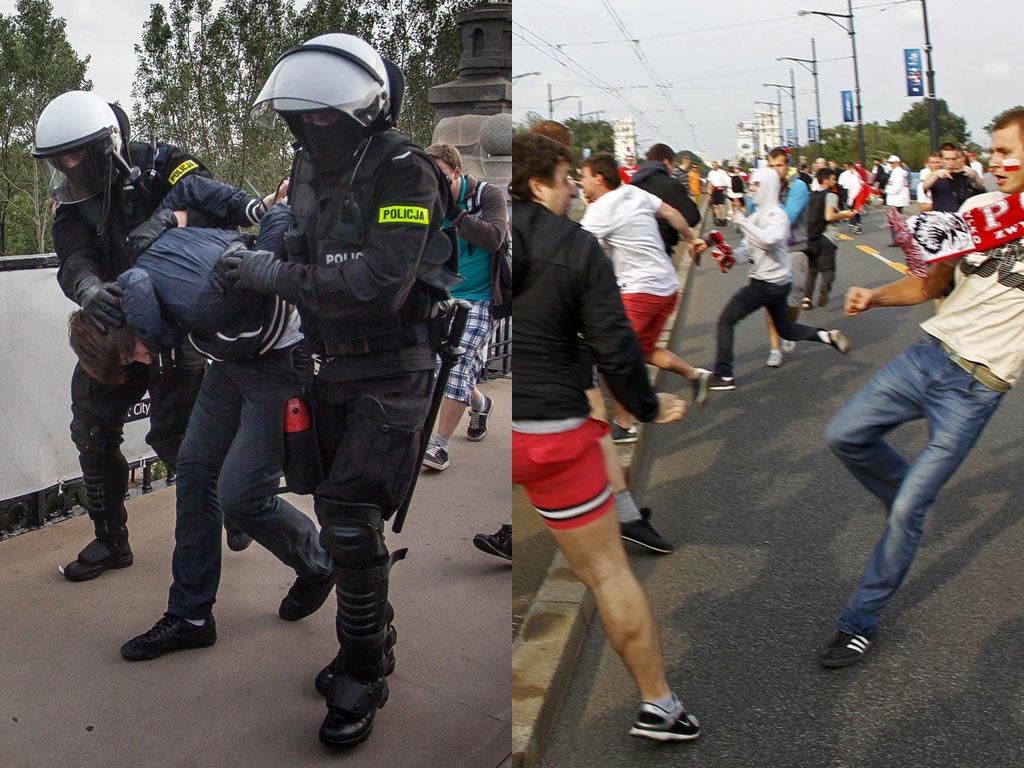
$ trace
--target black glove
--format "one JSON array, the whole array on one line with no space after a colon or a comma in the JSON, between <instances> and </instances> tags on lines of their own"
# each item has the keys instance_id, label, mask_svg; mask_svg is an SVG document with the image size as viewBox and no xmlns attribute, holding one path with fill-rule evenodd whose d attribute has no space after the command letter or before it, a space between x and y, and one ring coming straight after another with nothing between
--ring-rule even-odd
<instances>
[{"instance_id":1,"label":"black glove","mask_svg":"<svg viewBox=\"0 0 1024 768\"><path fill-rule=\"evenodd\" d=\"M125 325L126 319L120 305L120 299L123 293L119 286L115 283L104 283L96 276L90 276L80 281L76 293L78 302L89 319L102 333L106 333L109 327L120 328Z\"/></svg>"},{"instance_id":2,"label":"black glove","mask_svg":"<svg viewBox=\"0 0 1024 768\"><path fill-rule=\"evenodd\" d=\"M174 212L168 209L162 209L156 212L145 221L131 231L128 237L129 255L132 262L167 230L178 226L178 222Z\"/></svg>"},{"instance_id":3,"label":"black glove","mask_svg":"<svg viewBox=\"0 0 1024 768\"><path fill-rule=\"evenodd\" d=\"M211 282L219 291L222 283L228 286L236 285L240 288L260 293L275 293L277 278L283 263L270 251L251 251L240 247L233 250L229 249L221 256L211 275ZM216 274L218 282L213 282Z\"/></svg>"},{"instance_id":4,"label":"black glove","mask_svg":"<svg viewBox=\"0 0 1024 768\"><path fill-rule=\"evenodd\" d=\"M213 267L209 279L210 285L219 293L224 293L234 286L238 278L238 267L237 262L229 257L244 249L244 243L240 241L234 241L228 245Z\"/></svg>"},{"instance_id":5,"label":"black glove","mask_svg":"<svg viewBox=\"0 0 1024 768\"><path fill-rule=\"evenodd\" d=\"M170 354L172 362L174 366L183 370L200 370L205 369L208 359L198 352L196 348L187 340L183 340L179 345L172 349Z\"/></svg>"}]
</instances>

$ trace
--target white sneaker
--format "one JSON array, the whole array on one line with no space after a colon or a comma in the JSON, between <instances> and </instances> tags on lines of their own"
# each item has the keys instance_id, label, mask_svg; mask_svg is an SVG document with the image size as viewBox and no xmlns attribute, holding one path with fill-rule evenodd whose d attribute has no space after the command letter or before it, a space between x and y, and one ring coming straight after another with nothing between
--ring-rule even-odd
<instances>
[{"instance_id":1,"label":"white sneaker","mask_svg":"<svg viewBox=\"0 0 1024 768\"><path fill-rule=\"evenodd\" d=\"M796 342L791 340L781 340L781 352L785 354L790 354L795 351L796 347Z\"/></svg>"},{"instance_id":2,"label":"white sneaker","mask_svg":"<svg viewBox=\"0 0 1024 768\"><path fill-rule=\"evenodd\" d=\"M767 367L777 368L781 366L783 361L782 353L780 350L772 349L769 354L766 363Z\"/></svg>"}]
</instances>

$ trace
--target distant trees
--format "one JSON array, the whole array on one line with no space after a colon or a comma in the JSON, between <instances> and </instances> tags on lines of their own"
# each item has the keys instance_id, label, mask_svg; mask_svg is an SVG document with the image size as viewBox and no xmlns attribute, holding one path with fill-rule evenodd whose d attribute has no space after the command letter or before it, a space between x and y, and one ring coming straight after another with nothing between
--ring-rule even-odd
<instances>
[{"instance_id":1,"label":"distant trees","mask_svg":"<svg viewBox=\"0 0 1024 768\"><path fill-rule=\"evenodd\" d=\"M293 0L267 0L255 5L248 0L166 0L153 3L135 48L137 58L131 105L123 105L131 116L133 138L141 140L155 139L180 146L204 161L218 178L253 192L271 190L290 168L290 134L282 124L270 131L254 123L248 111L280 54L310 37L330 31L344 31L364 37L402 70L407 81L399 128L424 146L431 141L434 121L428 101L428 88L457 78L462 45L455 16L478 4L479 0L423 0L413 4L400 0L310 0L299 13ZM50 250L49 173L30 157L35 122L46 103L68 89L92 89L86 75L90 57L80 57L67 40L65 19L53 16L51 0L17 0L15 12L0 16L0 162L0 253L35 253Z\"/></svg>"}]
</instances>

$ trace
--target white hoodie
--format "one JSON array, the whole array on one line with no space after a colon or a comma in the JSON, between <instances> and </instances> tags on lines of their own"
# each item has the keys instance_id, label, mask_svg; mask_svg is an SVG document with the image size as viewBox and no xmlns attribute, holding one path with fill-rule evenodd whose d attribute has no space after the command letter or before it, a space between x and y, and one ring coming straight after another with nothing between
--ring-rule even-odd
<instances>
[{"instance_id":1,"label":"white hoodie","mask_svg":"<svg viewBox=\"0 0 1024 768\"><path fill-rule=\"evenodd\" d=\"M749 260L752 264L750 278L784 286L792 282L790 259L787 251L790 232L789 218L779 201L781 182L776 170L770 167L756 169L750 179L750 190L748 194L757 210L748 218L734 213L734 222L743 234L741 243L734 253L738 263Z\"/></svg>"}]
</instances>

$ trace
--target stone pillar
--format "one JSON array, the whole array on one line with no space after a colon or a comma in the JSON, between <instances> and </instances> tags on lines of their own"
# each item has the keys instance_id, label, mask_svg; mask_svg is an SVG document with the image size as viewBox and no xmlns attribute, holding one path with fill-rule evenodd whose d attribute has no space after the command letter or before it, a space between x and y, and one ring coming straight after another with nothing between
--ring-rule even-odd
<instances>
[{"instance_id":1,"label":"stone pillar","mask_svg":"<svg viewBox=\"0 0 1024 768\"><path fill-rule=\"evenodd\" d=\"M448 143L458 148L463 157L463 172L495 184L507 185L511 178L512 91L511 84L512 52L511 44L512 4L503 2L490 2L481 4L457 17L463 44L458 79L430 88L428 99L435 112L436 123L432 139L433 143Z\"/></svg>"}]
</instances>

